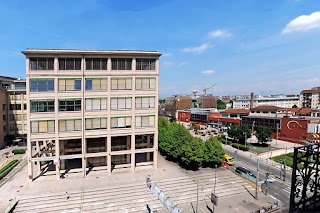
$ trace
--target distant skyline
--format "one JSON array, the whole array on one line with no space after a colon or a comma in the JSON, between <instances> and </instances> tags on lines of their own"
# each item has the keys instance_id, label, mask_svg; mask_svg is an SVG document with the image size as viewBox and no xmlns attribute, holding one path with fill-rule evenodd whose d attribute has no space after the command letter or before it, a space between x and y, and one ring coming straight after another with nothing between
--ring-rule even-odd
<instances>
[{"instance_id":1,"label":"distant skyline","mask_svg":"<svg viewBox=\"0 0 320 213\"><path fill-rule=\"evenodd\" d=\"M142 0L138 1L122 0L113 0L45 1L35 0L26 1L3 1L0 8L0 75L25 78L25 61L21 51L30 48L112 49L157 50L163 54L160 59L160 74L159 97L166 97L178 94L192 94L192 90L199 90L198 94L203 94L202 89L215 83L217 85L206 92L215 95L245 95L253 92L258 95L281 94L297 94L304 89L309 89L320 85L320 0L274 0L264 1L244 0L240 1L234 0L227 1L204 0L197 1L185 0Z\"/></svg>"}]
</instances>

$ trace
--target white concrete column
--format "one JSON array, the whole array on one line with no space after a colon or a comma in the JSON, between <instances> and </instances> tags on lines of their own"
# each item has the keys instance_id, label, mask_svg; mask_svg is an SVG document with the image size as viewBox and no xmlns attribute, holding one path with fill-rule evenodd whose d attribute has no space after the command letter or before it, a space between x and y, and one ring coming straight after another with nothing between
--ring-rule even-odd
<instances>
[{"instance_id":1,"label":"white concrete column","mask_svg":"<svg viewBox=\"0 0 320 213\"><path fill-rule=\"evenodd\" d=\"M37 155L38 160L41 155L40 152L40 146L39 141L36 141L36 145ZM37 160L37 170L38 174L40 174L41 166L40 167L40 162L41 161Z\"/></svg>"},{"instance_id":2,"label":"white concrete column","mask_svg":"<svg viewBox=\"0 0 320 213\"><path fill-rule=\"evenodd\" d=\"M28 177L30 181L33 181L33 171L32 154L32 148L31 135L31 131L30 112L30 104L27 104L27 147L28 165ZM27 103L30 103L30 85L29 62L29 58L27 55L26 60L26 89ZM7 119L9 122L9 117L7 113ZM9 130L9 125L7 125L8 127Z\"/></svg>"},{"instance_id":3,"label":"white concrete column","mask_svg":"<svg viewBox=\"0 0 320 213\"><path fill-rule=\"evenodd\" d=\"M107 138L107 151L108 149L107 154L107 161L108 175L111 175L111 166L112 168L111 161L111 138L110 133Z\"/></svg>"},{"instance_id":4,"label":"white concrete column","mask_svg":"<svg viewBox=\"0 0 320 213\"><path fill-rule=\"evenodd\" d=\"M135 172L136 163L135 156L135 136L133 133L131 136L131 171L134 172Z\"/></svg>"}]
</instances>

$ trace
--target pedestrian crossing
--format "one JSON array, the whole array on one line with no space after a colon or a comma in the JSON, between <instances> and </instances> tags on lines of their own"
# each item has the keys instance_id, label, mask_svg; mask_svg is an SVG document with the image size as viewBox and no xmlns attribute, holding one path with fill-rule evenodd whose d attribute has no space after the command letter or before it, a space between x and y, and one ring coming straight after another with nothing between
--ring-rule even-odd
<instances>
[{"instance_id":1,"label":"pedestrian crossing","mask_svg":"<svg viewBox=\"0 0 320 213\"><path fill-rule=\"evenodd\" d=\"M289 186L283 189L282 190L290 195L291 193L291 187ZM299 191L299 197L300 197L302 196L303 186L298 186L297 188ZM307 193L306 191L307 196L309 196L313 194L310 192L310 188L308 187L307 187ZM290 197L289 195L288 197Z\"/></svg>"}]
</instances>

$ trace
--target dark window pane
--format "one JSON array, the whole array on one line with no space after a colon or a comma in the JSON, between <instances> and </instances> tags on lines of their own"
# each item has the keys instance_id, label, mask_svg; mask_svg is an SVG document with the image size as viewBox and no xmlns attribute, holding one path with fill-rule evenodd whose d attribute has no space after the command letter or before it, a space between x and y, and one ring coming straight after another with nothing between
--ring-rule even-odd
<instances>
[{"instance_id":1,"label":"dark window pane","mask_svg":"<svg viewBox=\"0 0 320 213\"><path fill-rule=\"evenodd\" d=\"M81 90L81 80L75 80L75 86L74 90L79 91Z\"/></svg>"},{"instance_id":2,"label":"dark window pane","mask_svg":"<svg viewBox=\"0 0 320 213\"><path fill-rule=\"evenodd\" d=\"M86 84L85 87L86 85L86 90L92 90L92 79L86 79Z\"/></svg>"}]
</instances>

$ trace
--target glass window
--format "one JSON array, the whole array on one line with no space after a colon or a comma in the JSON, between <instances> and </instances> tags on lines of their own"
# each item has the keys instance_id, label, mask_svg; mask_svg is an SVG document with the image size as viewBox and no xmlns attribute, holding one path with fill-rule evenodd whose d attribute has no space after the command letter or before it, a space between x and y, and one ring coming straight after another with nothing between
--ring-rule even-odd
<instances>
[{"instance_id":1,"label":"glass window","mask_svg":"<svg viewBox=\"0 0 320 213\"><path fill-rule=\"evenodd\" d=\"M111 89L114 90L131 90L132 88L131 82L131 78L112 78L111 83Z\"/></svg>"},{"instance_id":2,"label":"glass window","mask_svg":"<svg viewBox=\"0 0 320 213\"><path fill-rule=\"evenodd\" d=\"M155 97L136 97L135 101L136 109L151 108L155 108Z\"/></svg>"},{"instance_id":3,"label":"glass window","mask_svg":"<svg viewBox=\"0 0 320 213\"><path fill-rule=\"evenodd\" d=\"M54 91L54 79L30 79L30 92L43 92Z\"/></svg>"},{"instance_id":4,"label":"glass window","mask_svg":"<svg viewBox=\"0 0 320 213\"><path fill-rule=\"evenodd\" d=\"M149 115L151 116L136 116L135 119L136 123L136 127L150 127L155 125L155 116L153 115Z\"/></svg>"},{"instance_id":5,"label":"glass window","mask_svg":"<svg viewBox=\"0 0 320 213\"><path fill-rule=\"evenodd\" d=\"M21 110L21 104L10 104L9 106L10 110Z\"/></svg>"},{"instance_id":6,"label":"glass window","mask_svg":"<svg viewBox=\"0 0 320 213\"><path fill-rule=\"evenodd\" d=\"M98 79L86 79L86 90L107 90L107 78L101 78L103 79L96 78Z\"/></svg>"},{"instance_id":7,"label":"glass window","mask_svg":"<svg viewBox=\"0 0 320 213\"><path fill-rule=\"evenodd\" d=\"M60 58L58 59L59 63L59 70L81 70L81 60L83 59L79 58Z\"/></svg>"},{"instance_id":8,"label":"glass window","mask_svg":"<svg viewBox=\"0 0 320 213\"><path fill-rule=\"evenodd\" d=\"M89 98L91 99L86 99L86 110L106 110L107 108L107 99L105 98Z\"/></svg>"},{"instance_id":9,"label":"glass window","mask_svg":"<svg viewBox=\"0 0 320 213\"><path fill-rule=\"evenodd\" d=\"M30 109L32 113L37 112L54 112L54 100L31 100L30 103L31 109Z\"/></svg>"},{"instance_id":10,"label":"glass window","mask_svg":"<svg viewBox=\"0 0 320 213\"><path fill-rule=\"evenodd\" d=\"M85 59L86 61L86 70L107 70L107 58L87 58Z\"/></svg>"},{"instance_id":11,"label":"glass window","mask_svg":"<svg viewBox=\"0 0 320 213\"><path fill-rule=\"evenodd\" d=\"M81 127L82 127L81 123L81 119L72 119L68 120L59 120L59 130L60 132L73 131L81 131Z\"/></svg>"},{"instance_id":12,"label":"glass window","mask_svg":"<svg viewBox=\"0 0 320 213\"><path fill-rule=\"evenodd\" d=\"M130 58L112 58L111 61L112 66L112 70L132 70L132 59Z\"/></svg>"},{"instance_id":13,"label":"glass window","mask_svg":"<svg viewBox=\"0 0 320 213\"><path fill-rule=\"evenodd\" d=\"M155 70L156 59L136 59L136 70Z\"/></svg>"},{"instance_id":14,"label":"glass window","mask_svg":"<svg viewBox=\"0 0 320 213\"><path fill-rule=\"evenodd\" d=\"M81 89L81 79L59 79L59 91L80 91Z\"/></svg>"},{"instance_id":15,"label":"glass window","mask_svg":"<svg viewBox=\"0 0 320 213\"><path fill-rule=\"evenodd\" d=\"M107 129L107 118L86 118L86 130L103 129Z\"/></svg>"},{"instance_id":16,"label":"glass window","mask_svg":"<svg viewBox=\"0 0 320 213\"><path fill-rule=\"evenodd\" d=\"M132 107L131 108L132 103L132 99L131 97L129 98L111 98L111 109L131 109Z\"/></svg>"},{"instance_id":17,"label":"glass window","mask_svg":"<svg viewBox=\"0 0 320 213\"><path fill-rule=\"evenodd\" d=\"M66 99L64 100L59 100L59 111L81 111L81 99Z\"/></svg>"},{"instance_id":18,"label":"glass window","mask_svg":"<svg viewBox=\"0 0 320 213\"><path fill-rule=\"evenodd\" d=\"M131 128L131 117L113 117L115 118L111 118L111 128Z\"/></svg>"},{"instance_id":19,"label":"glass window","mask_svg":"<svg viewBox=\"0 0 320 213\"><path fill-rule=\"evenodd\" d=\"M152 90L156 89L156 78L136 78L136 90Z\"/></svg>"},{"instance_id":20,"label":"glass window","mask_svg":"<svg viewBox=\"0 0 320 213\"><path fill-rule=\"evenodd\" d=\"M54 58L37 58L31 57L30 60L30 70L54 70Z\"/></svg>"},{"instance_id":21,"label":"glass window","mask_svg":"<svg viewBox=\"0 0 320 213\"><path fill-rule=\"evenodd\" d=\"M53 132L55 131L54 126L54 122L53 120L49 120L47 121L32 121L31 124L31 132L34 133L48 133Z\"/></svg>"}]
</instances>

